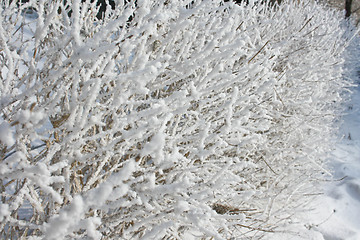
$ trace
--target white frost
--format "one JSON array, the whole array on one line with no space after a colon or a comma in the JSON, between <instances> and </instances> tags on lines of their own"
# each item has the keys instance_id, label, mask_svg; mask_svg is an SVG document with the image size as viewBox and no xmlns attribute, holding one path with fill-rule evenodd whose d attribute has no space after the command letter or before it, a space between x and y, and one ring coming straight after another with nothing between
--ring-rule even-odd
<instances>
[{"instance_id":1,"label":"white frost","mask_svg":"<svg viewBox=\"0 0 360 240\"><path fill-rule=\"evenodd\" d=\"M10 147L15 144L15 140L14 136L13 131L11 128L10 124L6 122L2 122L1 124L0 122L0 142L4 144L8 147Z\"/></svg>"}]
</instances>

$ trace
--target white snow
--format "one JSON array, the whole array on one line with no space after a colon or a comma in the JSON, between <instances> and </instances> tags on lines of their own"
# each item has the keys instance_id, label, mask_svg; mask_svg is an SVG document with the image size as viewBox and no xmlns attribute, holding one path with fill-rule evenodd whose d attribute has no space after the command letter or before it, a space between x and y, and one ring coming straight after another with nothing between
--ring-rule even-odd
<instances>
[{"instance_id":1,"label":"white snow","mask_svg":"<svg viewBox=\"0 0 360 240\"><path fill-rule=\"evenodd\" d=\"M356 87L353 92L351 101L348 105L348 109L343 119L344 121L341 127L340 135L343 138L334 146L334 150L330 155L328 162L328 168L332 170L332 174L325 182L319 182L323 191L319 192L319 197L314 198L311 211L299 213L299 221L297 226L286 230L284 234L280 234L276 236L276 240L285 240L289 239L296 240L302 240L306 239L317 240L360 240L360 139L360 87Z\"/></svg>"},{"instance_id":2,"label":"white snow","mask_svg":"<svg viewBox=\"0 0 360 240\"><path fill-rule=\"evenodd\" d=\"M344 117L344 122L341 131L343 138L336 146L335 150L333 151L329 160L329 166L333 171L333 175L328 182L324 182L324 195L320 197L314 205L314 210L308 214L310 219L309 227L315 231L321 233L316 239L333 240L356 240L360 239L360 87L357 87L354 91L347 113Z\"/></svg>"},{"instance_id":3,"label":"white snow","mask_svg":"<svg viewBox=\"0 0 360 240\"><path fill-rule=\"evenodd\" d=\"M15 141L12 128L11 127L7 122L3 122L1 123L0 124L0 142L1 142L7 146L10 147L15 143Z\"/></svg>"},{"instance_id":4,"label":"white snow","mask_svg":"<svg viewBox=\"0 0 360 240\"><path fill-rule=\"evenodd\" d=\"M5 219L10 213L9 209L9 205L7 204L0 204L0 221L4 221Z\"/></svg>"}]
</instances>

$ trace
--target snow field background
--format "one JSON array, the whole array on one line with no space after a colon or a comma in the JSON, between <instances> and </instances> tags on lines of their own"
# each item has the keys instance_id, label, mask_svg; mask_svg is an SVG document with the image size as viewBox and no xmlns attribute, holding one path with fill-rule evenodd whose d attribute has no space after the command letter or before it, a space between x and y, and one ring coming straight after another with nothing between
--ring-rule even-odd
<instances>
[{"instance_id":1,"label":"snow field background","mask_svg":"<svg viewBox=\"0 0 360 240\"><path fill-rule=\"evenodd\" d=\"M323 194L313 202L313 210L308 213L307 218L309 222L307 226L310 232L317 233L317 238L313 234L313 239L357 239L360 237L360 222L358 216L359 212L360 190L359 184L360 174L359 168L360 144L359 125L360 114L359 73L345 76L354 79L355 86L352 89L351 101L347 102L346 107L346 111L342 118L342 122L339 134L342 138L337 142L330 156L327 164L333 173L323 184ZM348 55L346 62L350 63L359 59L359 39L355 39L346 50L352 53Z\"/></svg>"},{"instance_id":2,"label":"snow field background","mask_svg":"<svg viewBox=\"0 0 360 240\"><path fill-rule=\"evenodd\" d=\"M308 209L316 191L315 184L327 174L324 162L334 140L335 122L342 111L351 82L344 74L353 74L355 70L346 58L345 50L355 33L342 19L342 14L308 1L300 3L289 1L279 6L269 7L253 1L239 6L217 0L199 1L141 1L124 5L120 0L115 10L109 9L103 21L95 21L96 5L87 1L81 5L76 1L65 6L59 1L40 1L31 1L19 8L14 3L2 2L0 35L1 49L0 121L1 236L5 238L64 239L124 239L201 238L226 239L267 238L286 233L302 236L300 232L291 232L289 226L299 222L298 213ZM36 18L26 18L21 10L31 6L38 10ZM70 8L73 15L66 14Z\"/></svg>"}]
</instances>

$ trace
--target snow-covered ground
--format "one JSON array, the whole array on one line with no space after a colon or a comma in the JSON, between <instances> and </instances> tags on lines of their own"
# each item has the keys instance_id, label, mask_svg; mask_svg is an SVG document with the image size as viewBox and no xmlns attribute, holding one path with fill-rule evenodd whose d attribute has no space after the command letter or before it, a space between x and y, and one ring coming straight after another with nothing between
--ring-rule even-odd
<instances>
[{"instance_id":1,"label":"snow-covered ground","mask_svg":"<svg viewBox=\"0 0 360 240\"><path fill-rule=\"evenodd\" d=\"M342 140L338 143L329 160L329 164L333 171L332 179L324 184L324 195L319 198L316 204L313 212L309 213L311 221L308 228L320 233L320 239L329 240L356 240L360 239L360 87L356 87L354 91L347 113L343 119L344 121L341 130ZM313 238L318 240L318 237Z\"/></svg>"}]
</instances>

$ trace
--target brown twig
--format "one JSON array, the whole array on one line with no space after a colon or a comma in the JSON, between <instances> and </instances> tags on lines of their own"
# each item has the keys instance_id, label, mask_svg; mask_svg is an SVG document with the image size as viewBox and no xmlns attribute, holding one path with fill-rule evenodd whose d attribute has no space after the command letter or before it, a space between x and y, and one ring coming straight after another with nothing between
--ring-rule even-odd
<instances>
[{"instance_id":1,"label":"brown twig","mask_svg":"<svg viewBox=\"0 0 360 240\"><path fill-rule=\"evenodd\" d=\"M33 56L33 59L35 59L37 51L37 48L35 48Z\"/></svg>"},{"instance_id":2,"label":"brown twig","mask_svg":"<svg viewBox=\"0 0 360 240\"><path fill-rule=\"evenodd\" d=\"M275 172L267 162L264 158L263 160L265 163L269 168L275 175L277 175L279 174Z\"/></svg>"},{"instance_id":3,"label":"brown twig","mask_svg":"<svg viewBox=\"0 0 360 240\"><path fill-rule=\"evenodd\" d=\"M236 31L238 31L241 27L243 24L243 20L240 25L236 28Z\"/></svg>"},{"instance_id":4,"label":"brown twig","mask_svg":"<svg viewBox=\"0 0 360 240\"><path fill-rule=\"evenodd\" d=\"M254 227L253 227L241 224L235 224L238 226L243 227L248 229L253 230L259 231L266 232L274 233L274 230L270 230Z\"/></svg>"},{"instance_id":5,"label":"brown twig","mask_svg":"<svg viewBox=\"0 0 360 240\"><path fill-rule=\"evenodd\" d=\"M282 99L278 93L275 87L274 86L274 90L276 95L279 99L281 102L283 106L284 108L285 106L285 105Z\"/></svg>"},{"instance_id":6,"label":"brown twig","mask_svg":"<svg viewBox=\"0 0 360 240\"><path fill-rule=\"evenodd\" d=\"M313 17L311 17L311 18L307 20L307 21L299 31L300 32L304 29L307 24L311 21Z\"/></svg>"},{"instance_id":7,"label":"brown twig","mask_svg":"<svg viewBox=\"0 0 360 240\"><path fill-rule=\"evenodd\" d=\"M269 39L258 52L248 61L248 64L262 51L269 42Z\"/></svg>"}]
</instances>

